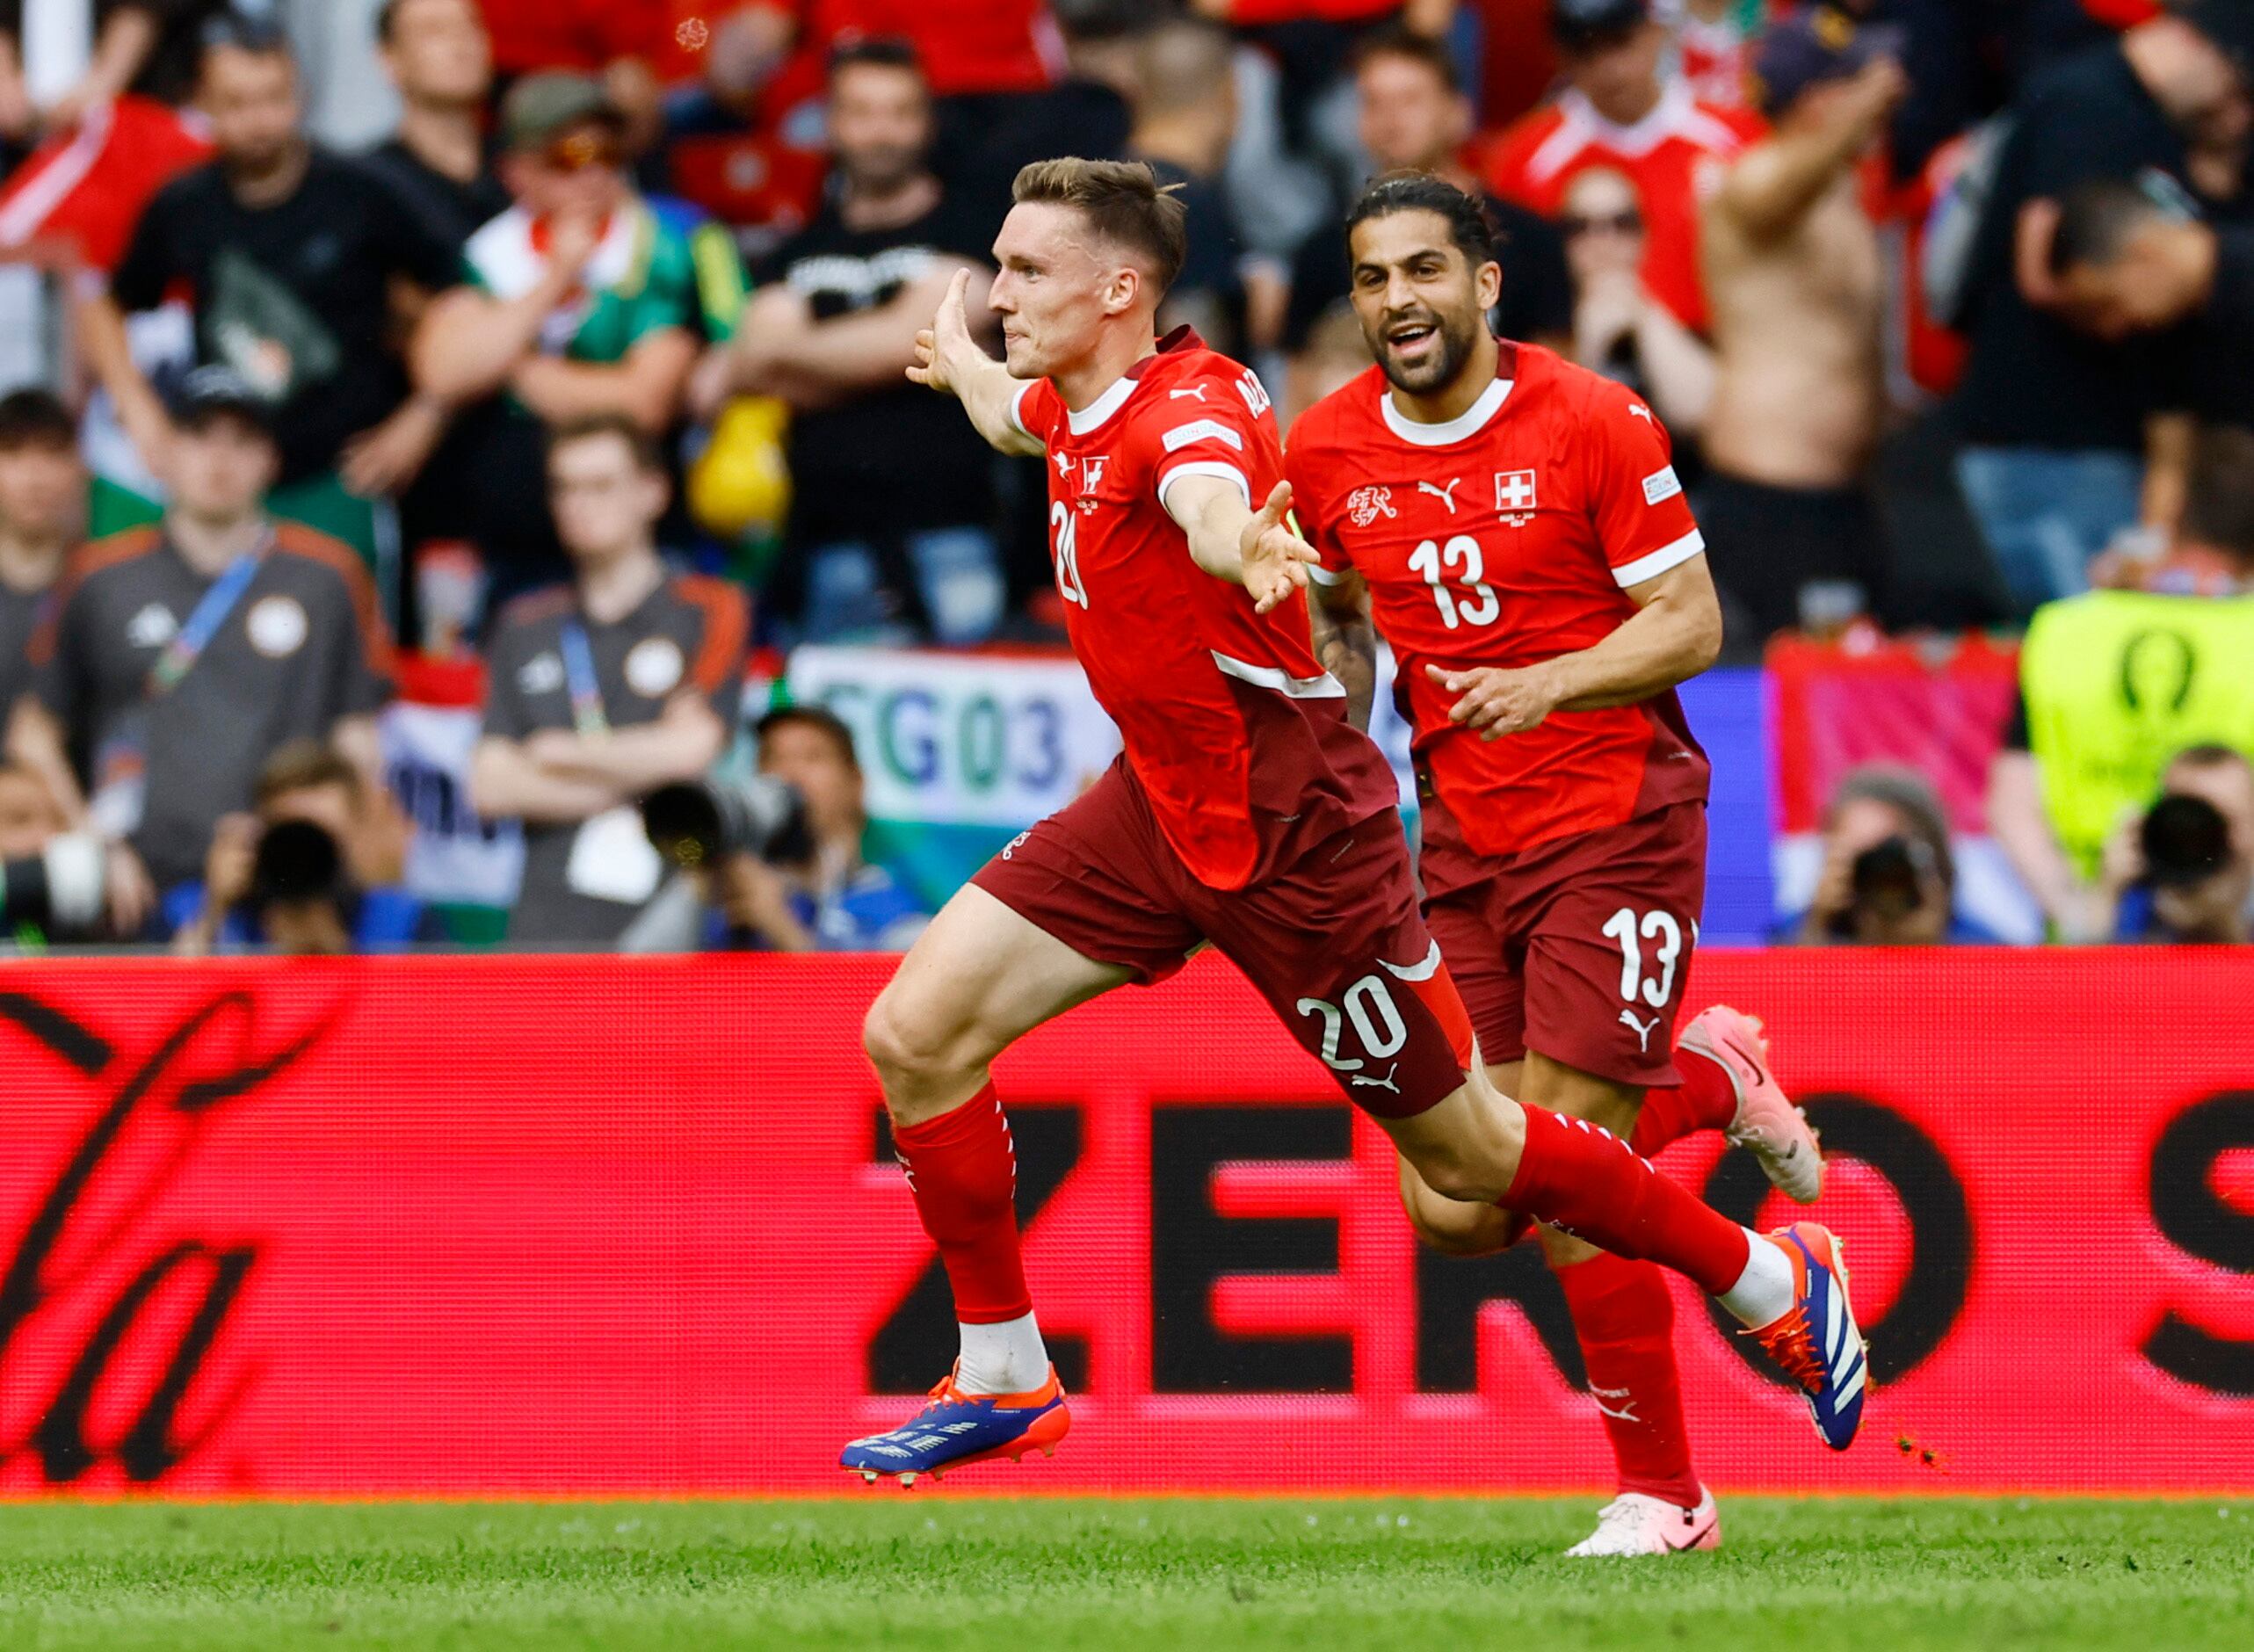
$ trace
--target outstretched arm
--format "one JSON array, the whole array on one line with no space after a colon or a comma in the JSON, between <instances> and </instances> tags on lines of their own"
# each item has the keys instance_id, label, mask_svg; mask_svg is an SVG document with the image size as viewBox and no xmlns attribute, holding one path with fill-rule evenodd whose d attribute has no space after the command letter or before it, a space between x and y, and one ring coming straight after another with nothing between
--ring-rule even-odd
<instances>
[{"instance_id":1,"label":"outstretched arm","mask_svg":"<svg viewBox=\"0 0 2254 1652\"><path fill-rule=\"evenodd\" d=\"M1427 675L1460 698L1451 711L1451 721L1468 724L1489 740L1536 728L1553 712L1593 710L1638 703L1679 684L1711 666L1721 649L1721 625L1718 598L1703 554L1627 590L1639 611L1594 646L1521 669L1481 668L1458 672L1427 665Z\"/></svg>"},{"instance_id":2,"label":"outstretched arm","mask_svg":"<svg viewBox=\"0 0 2254 1652\"><path fill-rule=\"evenodd\" d=\"M1732 169L1715 200L1715 209L1729 215L1754 241L1769 241L1787 233L1876 137L1891 110L1907 91L1908 83L1899 65L1888 57L1873 61L1847 83L1847 89L1817 127L1772 138L1751 149Z\"/></svg>"},{"instance_id":3,"label":"outstretched arm","mask_svg":"<svg viewBox=\"0 0 2254 1652\"><path fill-rule=\"evenodd\" d=\"M1279 481L1263 506L1254 512L1231 481L1205 474L1175 477L1163 491L1161 503L1170 517L1185 530L1191 555L1201 569L1218 578L1243 586L1255 601L1256 612L1266 613L1309 583L1308 566L1319 560L1318 553L1286 524L1291 496L1290 483Z\"/></svg>"},{"instance_id":4,"label":"outstretched arm","mask_svg":"<svg viewBox=\"0 0 2254 1652\"><path fill-rule=\"evenodd\" d=\"M1018 426L1012 409L1024 382L1012 377L1002 363L987 355L971 335L965 300L972 272L966 267L956 272L937 310L931 327L918 332L914 342L914 359L905 370L910 381L956 396L982 438L998 452L1027 456L1045 452L1044 445Z\"/></svg>"}]
</instances>

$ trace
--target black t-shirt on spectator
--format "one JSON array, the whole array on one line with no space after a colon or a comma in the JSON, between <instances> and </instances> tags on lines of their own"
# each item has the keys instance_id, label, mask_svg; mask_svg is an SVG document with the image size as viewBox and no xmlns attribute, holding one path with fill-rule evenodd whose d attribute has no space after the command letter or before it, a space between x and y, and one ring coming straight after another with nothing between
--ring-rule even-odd
<instances>
[{"instance_id":1,"label":"black t-shirt on spectator","mask_svg":"<svg viewBox=\"0 0 2254 1652\"><path fill-rule=\"evenodd\" d=\"M897 386L867 389L835 405L799 414L792 421L786 450L794 495L787 537L795 547L877 540L918 528L988 524L993 512L991 456L985 445L953 402L903 380ZM827 203L808 226L777 250L757 273L758 286L785 282L807 299L817 323L883 305L943 256L985 264L994 227L959 206L952 193L924 217L888 230L855 230L842 223L835 202Z\"/></svg>"},{"instance_id":2,"label":"black t-shirt on spectator","mask_svg":"<svg viewBox=\"0 0 2254 1652\"><path fill-rule=\"evenodd\" d=\"M1241 264L1244 255L1236 221L1225 191L1214 180L1197 176L1170 161L1130 155L1147 163L1162 187L1174 187L1185 208L1186 250L1184 265L1167 293L1168 320L1161 328L1185 321L1222 353L1230 353L1242 343L1244 297Z\"/></svg>"},{"instance_id":3,"label":"black t-shirt on spectator","mask_svg":"<svg viewBox=\"0 0 2254 1652\"><path fill-rule=\"evenodd\" d=\"M2213 287L2206 306L2155 344L2162 405L2191 413L2209 423L2254 427L2254 228L2226 226L2217 228L2217 259Z\"/></svg>"},{"instance_id":4,"label":"black t-shirt on spectator","mask_svg":"<svg viewBox=\"0 0 2254 1652\"><path fill-rule=\"evenodd\" d=\"M458 251L481 227L508 210L513 199L493 170L490 153L482 159L478 174L467 183L431 166L395 137L366 152L361 163L397 192L408 211L430 234Z\"/></svg>"},{"instance_id":5,"label":"black t-shirt on spectator","mask_svg":"<svg viewBox=\"0 0 2254 1652\"><path fill-rule=\"evenodd\" d=\"M200 56L200 33L206 22L230 8L230 0L92 0L96 38L112 15L122 10L135 10L155 18L159 33L151 54L127 90L175 105L185 104L193 96ZM23 15L27 0L0 0L0 31L18 45L19 60Z\"/></svg>"},{"instance_id":6,"label":"black t-shirt on spectator","mask_svg":"<svg viewBox=\"0 0 2254 1652\"><path fill-rule=\"evenodd\" d=\"M111 284L116 301L127 311L149 309L184 287L194 308L199 357L230 366L277 400L286 481L330 469L345 440L385 419L405 395L404 372L389 346L391 278L403 277L435 292L453 283L457 252L417 221L393 191L358 163L315 149L299 189L280 203L250 209L238 201L215 163L199 166L164 186L147 208Z\"/></svg>"},{"instance_id":7,"label":"black t-shirt on spectator","mask_svg":"<svg viewBox=\"0 0 2254 1652\"><path fill-rule=\"evenodd\" d=\"M1503 276L1500 297L1490 320L1501 337L1528 341L1547 335L1570 335L1574 298L1562 240L1554 225L1526 208L1489 195L1485 203L1499 233L1497 253ZM1351 296L1351 269L1345 235L1327 221L1302 243L1294 259L1283 337L1284 349L1294 353L1303 349L1323 315Z\"/></svg>"},{"instance_id":8,"label":"black t-shirt on spectator","mask_svg":"<svg viewBox=\"0 0 2254 1652\"><path fill-rule=\"evenodd\" d=\"M1982 212L1971 273L1977 308L1972 327L1973 346L1960 402L1966 438L1974 445L2141 452L2156 388L2135 344L2118 346L2088 337L2028 304L2017 286L2014 253L2019 210L2033 198L2061 199L2078 184L2098 178L2133 178L2154 170L2187 185L2185 144L2114 43L2069 58L2032 81L2017 105L1991 195Z\"/></svg>"}]
</instances>

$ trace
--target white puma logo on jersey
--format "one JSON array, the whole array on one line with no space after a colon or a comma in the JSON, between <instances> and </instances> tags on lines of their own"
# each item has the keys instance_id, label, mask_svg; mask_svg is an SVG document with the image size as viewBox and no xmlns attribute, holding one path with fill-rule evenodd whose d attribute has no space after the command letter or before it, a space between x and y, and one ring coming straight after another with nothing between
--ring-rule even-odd
<instances>
[{"instance_id":1,"label":"white puma logo on jersey","mask_svg":"<svg viewBox=\"0 0 2254 1652\"><path fill-rule=\"evenodd\" d=\"M1180 388L1176 388L1169 391L1170 399L1195 398L1203 403L1206 394L1206 388L1201 385Z\"/></svg>"},{"instance_id":2,"label":"white puma logo on jersey","mask_svg":"<svg viewBox=\"0 0 2254 1652\"><path fill-rule=\"evenodd\" d=\"M1385 1089L1397 1095L1402 1093L1394 1081L1393 1075L1397 1070L1398 1061L1388 1067L1386 1076L1382 1077L1368 1077L1358 1075L1350 1076L1350 1086L1361 1086Z\"/></svg>"},{"instance_id":3,"label":"white puma logo on jersey","mask_svg":"<svg viewBox=\"0 0 2254 1652\"><path fill-rule=\"evenodd\" d=\"M1654 417L1648 408L1638 402L1632 402L1627 409L1630 416L1643 418L1646 422L1656 424Z\"/></svg>"},{"instance_id":4,"label":"white puma logo on jersey","mask_svg":"<svg viewBox=\"0 0 2254 1652\"><path fill-rule=\"evenodd\" d=\"M1661 1018L1655 1016L1648 1025L1642 1022L1629 1011L1624 1009L1620 1013L1620 1022L1638 1032L1640 1048L1648 1054L1649 1033L1661 1025Z\"/></svg>"},{"instance_id":5,"label":"white puma logo on jersey","mask_svg":"<svg viewBox=\"0 0 2254 1652\"><path fill-rule=\"evenodd\" d=\"M1429 482L1418 481L1417 490L1442 500L1453 515L1456 509L1452 495L1453 488L1460 483L1461 477L1451 478L1445 489Z\"/></svg>"}]
</instances>

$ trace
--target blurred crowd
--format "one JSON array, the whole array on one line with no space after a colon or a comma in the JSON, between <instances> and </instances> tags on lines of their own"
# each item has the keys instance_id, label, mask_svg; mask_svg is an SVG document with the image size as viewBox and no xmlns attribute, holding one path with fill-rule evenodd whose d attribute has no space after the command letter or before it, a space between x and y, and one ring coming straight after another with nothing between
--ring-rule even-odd
<instances>
[{"instance_id":1,"label":"blurred crowd","mask_svg":"<svg viewBox=\"0 0 2254 1652\"><path fill-rule=\"evenodd\" d=\"M1255 365L1290 419L1366 366L1337 220L1371 175L1424 168L1482 193L1503 235L1498 328L1634 384L1671 427L1743 661L1783 630L1830 637L2024 627L2021 705L1990 782L1990 828L2058 938L2245 939L2254 863L2254 0L12 0L0 6L0 916L24 938L78 935L319 952L414 944L434 931L401 884L405 830L383 784L374 721L410 667L481 661L484 713L468 782L478 811L525 823L525 871L510 933L523 945L894 946L921 918L894 872L871 861L852 733L810 707L743 725L746 659L813 641L958 647L1057 638L1039 465L992 456L951 407L902 380L914 335L960 270L978 302L1016 169L1057 153L1143 159L1187 201L1192 254L1163 315ZM1923 777L1862 771L1832 801L1815 902L1786 938L1881 943L1980 938L1955 910L1948 824Z\"/></svg>"}]
</instances>

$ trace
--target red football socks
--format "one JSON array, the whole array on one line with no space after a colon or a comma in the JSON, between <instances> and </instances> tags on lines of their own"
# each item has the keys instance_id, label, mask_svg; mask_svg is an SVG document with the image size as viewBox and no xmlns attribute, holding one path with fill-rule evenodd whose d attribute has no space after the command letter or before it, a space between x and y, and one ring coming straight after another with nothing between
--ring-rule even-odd
<instances>
[{"instance_id":1,"label":"red football socks","mask_svg":"<svg viewBox=\"0 0 2254 1652\"><path fill-rule=\"evenodd\" d=\"M1672 1141L1700 1130L1725 1128L1736 1117L1737 1095L1727 1071L1718 1061L1678 1045L1674 1052L1675 1064L1684 1081L1678 1085L1647 1090L1629 1144L1640 1156L1650 1158Z\"/></svg>"},{"instance_id":2,"label":"red football socks","mask_svg":"<svg viewBox=\"0 0 2254 1652\"><path fill-rule=\"evenodd\" d=\"M1674 1315L1672 1297L1657 1265L1601 1254L1555 1270L1573 1320L1592 1395L1598 1402L1619 1470L1619 1491L1651 1496L1685 1509L1697 1505L1702 1491L1692 1468L1671 1337Z\"/></svg>"},{"instance_id":3,"label":"red football socks","mask_svg":"<svg viewBox=\"0 0 2254 1652\"><path fill-rule=\"evenodd\" d=\"M894 1137L900 1160L906 1170L923 1225L938 1246L952 1287L958 1321L970 1324L997 1323L1018 1318L1031 1312L1013 1202L1015 1168L1012 1142L997 1092L990 1083L961 1107L914 1125L895 1127Z\"/></svg>"},{"instance_id":4,"label":"red football socks","mask_svg":"<svg viewBox=\"0 0 2254 1652\"><path fill-rule=\"evenodd\" d=\"M1746 1230L1716 1213L1653 1168L1610 1132L1521 1102L1526 1121L1521 1157L1511 1186L1499 1204L1562 1229L1616 1256L1654 1261L1684 1273L1713 1296L1732 1290L1744 1275L1750 1250Z\"/></svg>"}]
</instances>

